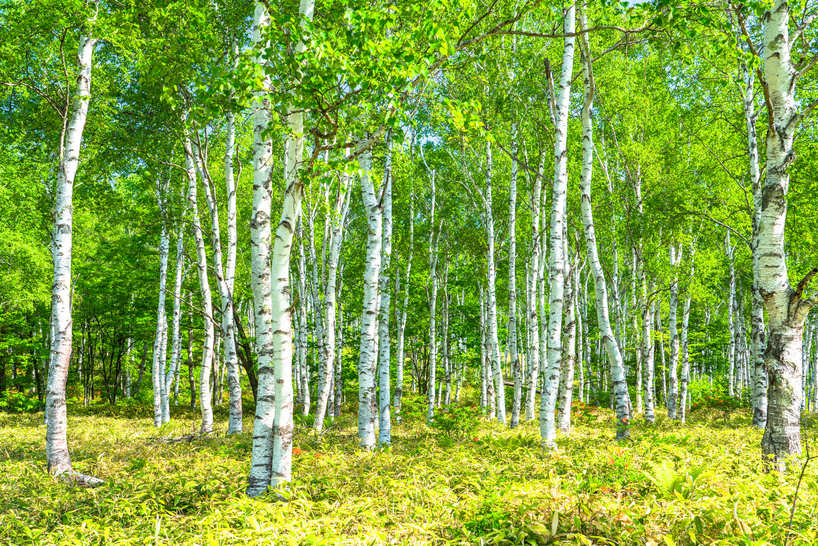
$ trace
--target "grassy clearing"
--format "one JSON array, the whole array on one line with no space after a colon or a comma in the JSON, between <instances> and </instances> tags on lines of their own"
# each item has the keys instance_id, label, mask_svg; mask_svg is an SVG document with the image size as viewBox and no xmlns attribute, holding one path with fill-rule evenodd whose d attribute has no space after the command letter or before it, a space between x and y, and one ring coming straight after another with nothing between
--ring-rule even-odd
<instances>
[{"instance_id":1,"label":"grassy clearing","mask_svg":"<svg viewBox=\"0 0 818 546\"><path fill-rule=\"evenodd\" d=\"M655 428L637 424L632 429L634 441L620 445L612 440L612 414L606 410L577 406L572 435L560 438L557 452L543 452L534 422L511 432L481 419L473 407L459 408L454 416L442 416L435 429L422 423L423 400L408 399L406 424L394 428L394 446L370 454L357 451L354 415L349 407L319 443L304 424L298 427L294 453L295 480L287 494L291 502L275 502L271 496L252 501L243 496L250 454L251 434L227 438L222 427L213 438L170 444L158 442L154 438L188 434L197 428L197 415L185 412L157 433L145 409L138 408L71 412L69 436L75 469L106 479L106 486L92 490L73 489L45 474L42 414L0 414L0 543L133 544L309 543L486 543L675 544L701 543L760 544L784 542L796 477L762 474L759 459L760 432L752 429L744 413L697 410L690 425L682 426L660 417ZM818 497L818 464L807 469L792 526L791 544L818 544L814 518Z\"/></svg>"}]
</instances>

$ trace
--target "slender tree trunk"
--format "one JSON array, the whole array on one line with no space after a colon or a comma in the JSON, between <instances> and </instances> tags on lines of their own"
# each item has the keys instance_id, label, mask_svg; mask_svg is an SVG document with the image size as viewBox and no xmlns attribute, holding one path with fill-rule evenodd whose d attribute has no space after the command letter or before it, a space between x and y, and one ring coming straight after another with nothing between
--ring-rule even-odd
<instances>
[{"instance_id":1,"label":"slender tree trunk","mask_svg":"<svg viewBox=\"0 0 818 546\"><path fill-rule=\"evenodd\" d=\"M162 411L162 423L168 422L170 418L169 401L169 394L174 380L177 376L179 364L181 356L181 332L180 328L181 314L181 293L184 276L184 228L180 225L177 233L176 256L176 263L173 298L173 309L171 343L171 361L164 378L165 386L165 391L168 395L165 400L168 406L163 406ZM174 398L178 395L178 387Z\"/></svg>"},{"instance_id":2,"label":"slender tree trunk","mask_svg":"<svg viewBox=\"0 0 818 546\"><path fill-rule=\"evenodd\" d=\"M536 394L540 370L540 326L538 310L538 289L542 283L540 274L542 257L540 253L542 236L540 212L545 154L542 154L538 171L533 180L531 194L531 227L532 241L529 273L527 279L527 320L530 342L527 358L529 364L528 368L526 406L526 420L531 421L536 418Z\"/></svg>"},{"instance_id":3,"label":"slender tree trunk","mask_svg":"<svg viewBox=\"0 0 818 546\"><path fill-rule=\"evenodd\" d=\"M759 235L760 229L762 205L762 182L759 164L758 142L756 128L757 113L755 107L755 100L754 86L755 76L744 63L742 67L745 85L742 101L747 131L747 146L749 162L749 171L754 202L752 224L752 254L753 282L751 292L751 353L753 376L752 390L753 424L756 428L765 428L767 416L767 394L768 378L763 355L766 343L766 335L764 319L764 302L761 294L760 279Z\"/></svg>"},{"instance_id":4,"label":"slender tree trunk","mask_svg":"<svg viewBox=\"0 0 818 546\"><path fill-rule=\"evenodd\" d=\"M486 145L487 163L486 186L484 197L484 204L488 247L487 256L488 279L487 284L487 313L489 344L489 356L491 364L496 400L496 416L499 423L506 424L506 419L505 387L503 377L502 364L500 360L499 347L497 318L496 287L495 237L492 207L492 157L491 142L487 140Z\"/></svg>"},{"instance_id":5,"label":"slender tree trunk","mask_svg":"<svg viewBox=\"0 0 818 546\"><path fill-rule=\"evenodd\" d=\"M169 238L167 226L167 213L165 203L168 181L157 182L157 197L162 224L159 248L159 291L157 307L157 321L153 348L152 371L154 426L159 427L166 421L163 416L163 408L167 407L168 393L164 379L165 371L165 359L166 353L164 349L167 343L167 322L165 305L166 295L167 274L169 251Z\"/></svg>"},{"instance_id":6,"label":"slender tree trunk","mask_svg":"<svg viewBox=\"0 0 818 546\"><path fill-rule=\"evenodd\" d=\"M735 248L735 246L730 244L730 231L727 229L726 240L726 251L729 264L729 272L730 276L729 285L728 314L728 323L730 339L728 349L728 395L732 398L735 394L736 343L736 322L735 318L736 296Z\"/></svg>"},{"instance_id":7,"label":"slender tree trunk","mask_svg":"<svg viewBox=\"0 0 818 546\"><path fill-rule=\"evenodd\" d=\"M630 414L630 403L623 360L620 348L610 323L607 283L599 257L594 225L592 201L591 197L593 162L593 121L591 117L595 90L590 51L587 39L587 34L583 33L580 40L583 63L584 97L582 116L582 138L581 209L588 262L595 286L595 305L599 334L608 358L617 424L617 440L629 436L628 425ZM584 8L580 13L580 24L583 30L588 27Z\"/></svg>"},{"instance_id":8,"label":"slender tree trunk","mask_svg":"<svg viewBox=\"0 0 818 546\"><path fill-rule=\"evenodd\" d=\"M427 287L427 295L429 302L429 373L427 389L427 424L431 423L434 417L436 382L437 355L436 342L436 311L438 287L437 273L439 230L436 235L435 228L436 196L436 173L433 169L430 173L431 187L431 197L429 253L430 271L429 275L430 289Z\"/></svg>"},{"instance_id":9,"label":"slender tree trunk","mask_svg":"<svg viewBox=\"0 0 818 546\"><path fill-rule=\"evenodd\" d=\"M335 382L334 409L334 414L336 417L340 415L343 398L343 383L342 368L344 341L343 319L344 321L343 305L339 302L338 307L337 330L337 344L336 359ZM338 286L336 294L336 301L341 302L340 295L342 293L343 277L343 261L339 266L339 276Z\"/></svg>"},{"instance_id":10,"label":"slender tree trunk","mask_svg":"<svg viewBox=\"0 0 818 546\"><path fill-rule=\"evenodd\" d=\"M241 433L243 413L239 365L237 350L234 304L234 292L237 246L237 222L236 189L233 167L233 160L235 153L235 114L229 108L227 114L227 132L225 150L225 178L227 201L227 254L224 273L224 298L222 302L223 317L222 324L224 335L224 359L227 370L229 400L230 408L229 413L228 434ZM232 50L234 69L238 61L238 47L234 44Z\"/></svg>"},{"instance_id":11,"label":"slender tree trunk","mask_svg":"<svg viewBox=\"0 0 818 546\"><path fill-rule=\"evenodd\" d=\"M391 415L390 410L391 388L390 375L391 371L390 308L390 296L389 283L391 271L392 237L392 178L391 145L387 143L388 148L386 153L384 182L381 198L382 224L382 236L380 274L379 272L380 296L378 316L378 344L379 422L379 434L378 443L385 446L391 444Z\"/></svg>"},{"instance_id":12,"label":"slender tree trunk","mask_svg":"<svg viewBox=\"0 0 818 546\"><path fill-rule=\"evenodd\" d=\"M677 319L678 299L678 268L681 258L681 247L674 245L670 245L670 263L673 270L673 280L670 289L669 314L670 358L669 381L669 390L667 402L668 417L676 420L679 401L678 368L679 360L679 339Z\"/></svg>"},{"instance_id":13,"label":"slender tree trunk","mask_svg":"<svg viewBox=\"0 0 818 546\"><path fill-rule=\"evenodd\" d=\"M512 130L512 159L509 188L509 301L508 312L509 316L508 331L508 342L514 387L510 428L516 428L519 424L522 389L522 373L517 344L517 311L516 298L517 294L516 281L516 215L517 193L517 181L518 167L516 159L518 150L517 132L516 125Z\"/></svg>"},{"instance_id":14,"label":"slender tree trunk","mask_svg":"<svg viewBox=\"0 0 818 546\"><path fill-rule=\"evenodd\" d=\"M655 423L655 405L654 396L655 362L654 345L652 337L653 327L653 308L655 304L653 298L648 299L648 292L653 292L653 282L647 283L645 268L641 267L641 287L640 306L642 310L642 359L644 376L645 418L648 423Z\"/></svg>"},{"instance_id":15,"label":"slender tree trunk","mask_svg":"<svg viewBox=\"0 0 818 546\"><path fill-rule=\"evenodd\" d=\"M566 219L567 185L567 135L571 84L573 69L575 42L574 32L575 28L576 5L572 3L567 9L564 21L564 29L565 35L559 89L556 101L555 145L554 174L550 231L549 308L548 335L548 364L543 381L543 391L540 413L540 429L543 446L548 447L555 447L556 432L554 411L556 403L558 385L562 360L562 344L561 339L566 271L566 258L564 254L564 226Z\"/></svg>"},{"instance_id":16,"label":"slender tree trunk","mask_svg":"<svg viewBox=\"0 0 818 546\"><path fill-rule=\"evenodd\" d=\"M54 214L54 226L52 244L53 271L50 356L46 392L45 418L46 422L46 454L48 471L53 475L67 478L74 483L85 486L97 486L102 484L102 480L73 472L67 442L66 384L71 357L72 345L71 271L73 210L73 186L79 160L80 147L87 116L90 97L92 58L96 39L83 35L79 39L77 88L70 111L65 113L68 118L60 143Z\"/></svg>"},{"instance_id":17,"label":"slender tree trunk","mask_svg":"<svg viewBox=\"0 0 818 546\"><path fill-rule=\"evenodd\" d=\"M449 265L448 261L444 264L441 324L441 358L443 363L444 377L444 384L440 385L443 390L442 404L448 406L451 401L451 383L452 375L451 370L450 333L449 324L450 296L448 288ZM440 395L438 401L438 408L441 404Z\"/></svg>"},{"instance_id":18,"label":"slender tree trunk","mask_svg":"<svg viewBox=\"0 0 818 546\"><path fill-rule=\"evenodd\" d=\"M405 274L405 279L403 291L403 302L399 312L397 339L396 375L394 397L393 403L396 423L401 424L401 417L402 397L403 393L405 349L404 343L405 335L405 329L408 316L409 294L411 279L411 268L413 255L414 237L414 195L410 194L409 225L409 244ZM397 288L397 282L399 284L400 276L396 274L396 297L400 292Z\"/></svg>"},{"instance_id":19,"label":"slender tree trunk","mask_svg":"<svg viewBox=\"0 0 818 546\"><path fill-rule=\"evenodd\" d=\"M573 389L576 359L576 330L578 279L578 253L574 258L566 276L566 294L565 321L563 329L563 338L565 342L558 406L557 427L564 433L568 434L571 430L571 405L573 401ZM568 257L567 240L565 246L565 255Z\"/></svg>"},{"instance_id":20,"label":"slender tree trunk","mask_svg":"<svg viewBox=\"0 0 818 546\"><path fill-rule=\"evenodd\" d=\"M377 415L375 377L378 352L378 339L379 273L381 261L382 233L382 209L370 176L371 168L371 154L365 151L359 158L359 168L364 206L366 211L368 231L364 280L364 289L358 372L359 387L358 400L358 435L360 447L366 450L373 450L376 443L375 430Z\"/></svg>"},{"instance_id":21,"label":"slender tree trunk","mask_svg":"<svg viewBox=\"0 0 818 546\"><path fill-rule=\"evenodd\" d=\"M212 394L210 380L214 358L215 333L214 328L212 299L208 276L207 259L204 240L198 212L196 172L196 164L189 137L186 133L183 143L188 181L188 191L187 196L196 248L198 276L202 300L202 307L204 326L204 337L200 375L200 383L201 434L211 434L213 425ZM186 127L187 122L185 114L182 121Z\"/></svg>"},{"instance_id":22,"label":"slender tree trunk","mask_svg":"<svg viewBox=\"0 0 818 546\"><path fill-rule=\"evenodd\" d=\"M641 274L635 248L632 248L632 271L631 290L632 314L632 334L634 337L634 352L636 363L636 368L635 372L636 378L636 390L635 394L636 402L636 414L643 413L643 354L637 343L640 330L639 325L637 309L641 308L637 295L638 285L637 279Z\"/></svg>"},{"instance_id":23,"label":"slender tree trunk","mask_svg":"<svg viewBox=\"0 0 818 546\"><path fill-rule=\"evenodd\" d=\"M677 413L677 417L682 423L686 422L688 398L688 385L690 381L690 368L688 338L689 328L689 321L692 298L690 293L691 289L688 285L688 293L684 304L682 321L681 338L682 364L681 373ZM692 281L695 273L695 245L691 245L690 254L690 267L689 280Z\"/></svg>"},{"instance_id":24,"label":"slender tree trunk","mask_svg":"<svg viewBox=\"0 0 818 546\"><path fill-rule=\"evenodd\" d=\"M324 299L325 341L323 346L326 376L320 385L316 405L316 417L313 428L318 432L323 431L323 423L332 392L333 378L338 386L341 382L339 362L336 362L336 315L338 284L338 267L343 238L343 231L349 207L351 185L347 174L343 174L340 188L336 197L329 244L329 258L327 268L327 280ZM334 403L332 409L332 414L337 416ZM340 351L338 357L340 359Z\"/></svg>"}]
</instances>

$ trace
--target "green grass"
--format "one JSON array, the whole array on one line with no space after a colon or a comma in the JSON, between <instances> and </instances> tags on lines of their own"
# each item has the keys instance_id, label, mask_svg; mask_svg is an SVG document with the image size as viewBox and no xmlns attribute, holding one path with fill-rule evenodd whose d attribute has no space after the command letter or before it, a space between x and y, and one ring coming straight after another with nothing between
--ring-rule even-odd
<instances>
[{"instance_id":1,"label":"green grass","mask_svg":"<svg viewBox=\"0 0 818 546\"><path fill-rule=\"evenodd\" d=\"M154 429L147 408L101 411L70 408L69 441L75 469L104 478L105 486L90 490L73 488L53 479L45 471L42 414L0 414L0 543L110 544L340 543L355 544L489 543L670 544L709 543L732 544L781 544L784 540L797 473L786 476L761 473L759 452L760 432L751 428L745 411L723 414L708 422L706 408L693 415L692 423L683 427L660 416L655 427L637 424L632 427L633 442L618 445L613 439L612 414L604 409L577 407L572 435L559 438L559 451L542 451L535 422L511 431L482 420L470 406L431 429L422 423L422 400L408 399L406 423L393 429L393 447L366 454L357 449L354 414L349 406L344 417L333 422L320 443L304 426L297 426L293 482L288 492L289 502L275 501L273 494L252 501L244 496L252 436L224 437L224 414L213 438L170 444L155 441L157 437L179 436L197 429L197 415L186 411L161 430ZM799 497L790 544L818 544L814 514L818 498L817 461L807 471Z\"/></svg>"}]
</instances>

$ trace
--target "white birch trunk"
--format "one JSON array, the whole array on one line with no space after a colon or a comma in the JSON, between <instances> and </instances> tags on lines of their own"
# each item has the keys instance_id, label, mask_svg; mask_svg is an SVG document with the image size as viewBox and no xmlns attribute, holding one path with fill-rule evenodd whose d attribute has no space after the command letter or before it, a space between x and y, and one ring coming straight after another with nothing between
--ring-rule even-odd
<instances>
[{"instance_id":1,"label":"white birch trunk","mask_svg":"<svg viewBox=\"0 0 818 546\"><path fill-rule=\"evenodd\" d=\"M154 418L154 427L160 427L165 421L163 414L163 408L167 407L168 393L164 379L166 358L164 349L167 343L167 321L165 304L166 296L167 273L169 253L169 237L167 227L167 213L165 203L165 195L168 186L168 182L157 182L157 198L162 224L159 248L159 290L157 308L157 321L153 348L152 369L153 402Z\"/></svg>"},{"instance_id":2,"label":"white birch trunk","mask_svg":"<svg viewBox=\"0 0 818 546\"><path fill-rule=\"evenodd\" d=\"M790 55L789 4L784 0L775 0L763 17L764 35L763 75L766 81L766 96L768 103L768 127L766 144L767 174L762 192L760 221L758 237L759 285L768 318L769 334L765 355L765 366L769 375L767 424L762 442L762 452L765 459L780 469L785 466L786 459L801 454L800 421L802 364L801 359L803 327L807 314L818 301L818 294L812 298L803 297L803 292L810 280L818 272L815 268L800 282L795 290L790 286L784 249L789 181L788 169L794 160L793 142L801 117L795 97L796 82L801 75L792 64Z\"/></svg>"},{"instance_id":3,"label":"white birch trunk","mask_svg":"<svg viewBox=\"0 0 818 546\"><path fill-rule=\"evenodd\" d=\"M251 219L251 283L253 295L255 343L258 371L258 387L254 422L251 467L248 479L247 495L253 497L265 493L271 481L272 469L272 439L275 411L275 387L273 363L273 353L272 282L270 266L271 252L271 206L272 142L267 134L271 113L271 105L265 91L272 85L268 76L263 81L263 89L255 91L253 119L254 126L253 161L253 209ZM271 22L263 4L259 1L255 6L253 37L254 48L264 48L266 44L261 43L263 34ZM255 59L262 68L267 64L262 55Z\"/></svg>"},{"instance_id":4,"label":"white birch trunk","mask_svg":"<svg viewBox=\"0 0 818 546\"><path fill-rule=\"evenodd\" d=\"M544 283L542 279L543 258L541 252L544 234L541 222L541 202L545 154L543 153L540 160L539 168L532 184L531 201L531 214L532 244L529 277L527 286L528 296L528 324L530 340L528 382L526 402L526 420L530 421L536 419L536 393L540 375L541 357L543 353L541 349L542 343L540 333L540 311L537 303L544 300Z\"/></svg>"},{"instance_id":5,"label":"white birch trunk","mask_svg":"<svg viewBox=\"0 0 818 546\"><path fill-rule=\"evenodd\" d=\"M689 321L692 298L690 292L691 288L688 286L688 293L684 304L682 322L680 341L681 345L681 359L682 363L681 372L677 413L677 417L682 423L686 423L688 398L688 385L691 379L690 374L689 347L688 343L689 325ZM689 280L692 281L695 273L695 245L691 245L690 254L690 267Z\"/></svg>"},{"instance_id":6,"label":"white birch trunk","mask_svg":"<svg viewBox=\"0 0 818 546\"><path fill-rule=\"evenodd\" d=\"M180 328L181 314L181 293L185 270L184 265L184 228L180 225L177 233L176 250L176 262L173 297L173 310L171 344L171 360L164 379L166 396L162 410L162 423L168 422L170 418L169 401L169 394L175 378L177 377L179 364L181 356L181 332Z\"/></svg>"},{"instance_id":7,"label":"white birch trunk","mask_svg":"<svg viewBox=\"0 0 818 546\"><path fill-rule=\"evenodd\" d=\"M763 352L766 345L766 333L764 319L764 304L760 289L760 281L759 232L761 220L762 200L762 183L759 162L754 86L755 75L743 64L745 87L742 99L747 135L747 146L750 176L754 202L752 224L752 254L753 282L751 290L751 357L753 376L752 390L753 424L756 428L765 428L767 416L767 391L768 381Z\"/></svg>"},{"instance_id":8,"label":"white birch trunk","mask_svg":"<svg viewBox=\"0 0 818 546\"><path fill-rule=\"evenodd\" d=\"M560 431L566 434L570 433L571 427L571 406L573 399L573 389L576 359L576 314L578 285L578 256L575 256L566 277L566 292L565 321L563 329L563 338L565 343L558 405L557 426ZM566 240L564 253L567 258L568 252Z\"/></svg>"},{"instance_id":9,"label":"white birch trunk","mask_svg":"<svg viewBox=\"0 0 818 546\"><path fill-rule=\"evenodd\" d=\"M681 258L681 247L674 245L670 245L670 264L673 270L673 280L670 288L669 315L670 354L669 379L669 391L667 401L668 418L676 420L679 397L678 371L679 357L679 340L677 314L678 304L678 268Z\"/></svg>"},{"instance_id":10,"label":"white birch trunk","mask_svg":"<svg viewBox=\"0 0 818 546\"><path fill-rule=\"evenodd\" d=\"M364 290L358 370L359 389L358 396L358 435L360 447L366 450L373 450L376 444L375 427L377 416L375 377L378 352L377 330L378 326L379 286L378 280L381 260L382 234L382 210L370 177L371 165L371 156L369 151L362 153L359 159L359 168L363 201L367 217L368 232L364 278Z\"/></svg>"},{"instance_id":11,"label":"white birch trunk","mask_svg":"<svg viewBox=\"0 0 818 546\"><path fill-rule=\"evenodd\" d=\"M516 428L519 424L522 389L522 372L519 359L517 343L516 266L516 214L518 165L516 159L518 148L516 125L512 130L512 161L509 188L509 300L508 311L509 315L508 334L508 341L514 386L510 428Z\"/></svg>"},{"instance_id":12,"label":"white birch trunk","mask_svg":"<svg viewBox=\"0 0 818 546\"><path fill-rule=\"evenodd\" d=\"M726 251L729 264L729 288L728 311L728 323L730 339L728 347L728 395L732 398L735 394L736 345L736 323L735 318L736 296L735 248L730 242L730 233L728 229L726 236Z\"/></svg>"},{"instance_id":13,"label":"white birch trunk","mask_svg":"<svg viewBox=\"0 0 818 546\"><path fill-rule=\"evenodd\" d=\"M230 407L229 413L228 434L241 433L243 413L239 365L236 344L236 336L234 302L234 293L237 247L237 222L236 189L233 167L233 160L235 153L235 116L231 108L227 113L227 132L225 150L225 177L227 201L227 253L224 274L224 289L222 328L224 332L224 360L227 368L229 401ZM234 64L238 62L237 46L233 46Z\"/></svg>"},{"instance_id":14,"label":"white birch trunk","mask_svg":"<svg viewBox=\"0 0 818 546\"><path fill-rule=\"evenodd\" d=\"M71 270L73 215L73 185L78 166L80 148L89 106L92 60L96 39L83 34L79 39L77 89L70 110L66 114L69 118L61 139L56 188L52 246L53 272L51 320L51 340L45 404L47 469L52 475L67 478L78 485L97 486L102 484L102 480L73 472L67 442L66 385L72 350Z\"/></svg>"},{"instance_id":15,"label":"white birch trunk","mask_svg":"<svg viewBox=\"0 0 818 546\"><path fill-rule=\"evenodd\" d=\"M385 161L385 173L381 198L382 230L381 260L379 277L380 295L378 318L378 355L379 433L378 444L388 446L391 442L391 415L390 410L391 394L390 375L391 371L390 308L390 297L389 282L391 271L390 267L392 250L392 184L391 144L387 143L387 149Z\"/></svg>"},{"instance_id":16,"label":"white birch trunk","mask_svg":"<svg viewBox=\"0 0 818 546\"><path fill-rule=\"evenodd\" d=\"M484 202L487 238L487 267L488 271L487 290L487 311L489 352L496 400L496 417L501 424L506 424L505 389L503 375L502 364L500 360L497 319L495 246L494 220L492 209L492 159L491 142L487 140L486 147L487 160L486 187L484 197Z\"/></svg>"},{"instance_id":17,"label":"white birch trunk","mask_svg":"<svg viewBox=\"0 0 818 546\"><path fill-rule=\"evenodd\" d=\"M324 318L326 329L323 349L327 376L319 389L316 405L316 417L313 428L318 432L323 431L323 424L332 392L333 380L340 386L340 360L336 361L336 315L338 284L338 268L343 238L343 231L348 211L351 188L348 174L342 174L341 185L336 198L330 234L329 249L329 255L327 267L327 281L324 293ZM333 415L338 415L333 407Z\"/></svg>"},{"instance_id":18,"label":"white birch trunk","mask_svg":"<svg viewBox=\"0 0 818 546\"><path fill-rule=\"evenodd\" d=\"M641 345L644 380L645 414L645 420L651 424L655 422L654 379L654 345L652 337L653 325L653 311L654 301L652 297L648 300L648 291L653 292L653 282L647 283L645 268L641 267L641 276L640 306L642 311L642 330Z\"/></svg>"},{"instance_id":19,"label":"white birch trunk","mask_svg":"<svg viewBox=\"0 0 818 546\"><path fill-rule=\"evenodd\" d=\"M582 33L581 48L583 61L584 99L582 114L582 145L581 198L580 203L588 261L595 287L595 305L599 334L608 358L617 424L617 439L628 437L628 421L630 417L630 403L623 360L618 342L611 326L606 278L599 257L595 231L591 196L593 164L593 121L591 117L595 90L590 52L587 41L587 34ZM580 24L583 29L588 28L584 8L580 13Z\"/></svg>"},{"instance_id":20,"label":"white birch trunk","mask_svg":"<svg viewBox=\"0 0 818 546\"><path fill-rule=\"evenodd\" d=\"M189 137L186 132L183 142L188 183L187 198L195 244L197 259L196 263L202 300L202 309L204 325L204 336L199 386L200 384L201 434L211 434L213 425L212 395L210 379L214 357L215 329L214 330L212 298L208 275L207 259L204 239L198 213L196 170L196 162ZM186 130L186 114L182 120Z\"/></svg>"},{"instance_id":21,"label":"white birch trunk","mask_svg":"<svg viewBox=\"0 0 818 546\"><path fill-rule=\"evenodd\" d=\"M411 268L413 255L414 239L414 196L410 194L409 225L409 244L405 274L405 279L403 291L403 302L399 312L397 341L396 375L394 397L393 404L394 408L395 420L397 424L401 424L401 414L404 374L405 331L408 315L409 293L411 282ZM396 275L396 283L399 282L399 275ZM396 289L396 296L401 292Z\"/></svg>"},{"instance_id":22,"label":"white birch trunk","mask_svg":"<svg viewBox=\"0 0 818 546\"><path fill-rule=\"evenodd\" d=\"M566 269L564 250L564 226L566 219L567 185L567 135L571 84L573 69L575 42L574 32L575 28L576 5L572 3L567 9L564 24L564 45L559 90L556 100L556 113L554 155L554 174L550 231L549 308L547 351L548 362L543 381L543 390L540 412L540 429L543 445L549 448L556 447L555 409L560 371L562 364L562 345L561 338Z\"/></svg>"}]
</instances>

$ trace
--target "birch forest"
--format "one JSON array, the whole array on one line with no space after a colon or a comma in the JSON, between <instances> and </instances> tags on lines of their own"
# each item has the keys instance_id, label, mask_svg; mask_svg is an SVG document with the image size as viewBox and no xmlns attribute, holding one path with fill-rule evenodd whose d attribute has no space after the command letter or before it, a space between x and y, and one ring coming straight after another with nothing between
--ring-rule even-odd
<instances>
[{"instance_id":1,"label":"birch forest","mask_svg":"<svg viewBox=\"0 0 818 546\"><path fill-rule=\"evenodd\" d=\"M818 544L818 0L281 0L0 0L0 544Z\"/></svg>"}]
</instances>

